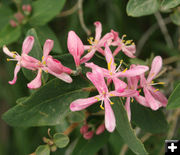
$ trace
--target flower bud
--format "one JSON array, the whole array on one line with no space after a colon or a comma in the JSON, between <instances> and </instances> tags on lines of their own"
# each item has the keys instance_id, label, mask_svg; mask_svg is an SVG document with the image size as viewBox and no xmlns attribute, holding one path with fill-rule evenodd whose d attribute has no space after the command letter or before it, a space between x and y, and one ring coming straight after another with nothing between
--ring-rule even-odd
<instances>
[{"instance_id":1,"label":"flower bud","mask_svg":"<svg viewBox=\"0 0 180 155\"><path fill-rule=\"evenodd\" d=\"M83 134L85 134L88 130L89 126L88 128L88 125L83 125L80 129L80 133Z\"/></svg>"},{"instance_id":2,"label":"flower bud","mask_svg":"<svg viewBox=\"0 0 180 155\"><path fill-rule=\"evenodd\" d=\"M25 14L29 15L31 13L32 9L31 5L29 4L25 5L22 5L22 10L23 10Z\"/></svg>"},{"instance_id":3,"label":"flower bud","mask_svg":"<svg viewBox=\"0 0 180 155\"><path fill-rule=\"evenodd\" d=\"M102 124L96 129L96 135L98 135L104 132L105 130L105 126L106 125Z\"/></svg>"},{"instance_id":4,"label":"flower bud","mask_svg":"<svg viewBox=\"0 0 180 155\"><path fill-rule=\"evenodd\" d=\"M16 12L18 13L14 14L14 17L17 19L18 23L21 23L24 18L24 15L20 12Z\"/></svg>"},{"instance_id":5,"label":"flower bud","mask_svg":"<svg viewBox=\"0 0 180 155\"><path fill-rule=\"evenodd\" d=\"M85 133L84 132L83 137L87 140L88 140L92 138L94 134L94 132L92 131L90 131Z\"/></svg>"},{"instance_id":6,"label":"flower bud","mask_svg":"<svg viewBox=\"0 0 180 155\"><path fill-rule=\"evenodd\" d=\"M17 27L17 23L13 20L10 20L9 22L12 27Z\"/></svg>"}]
</instances>

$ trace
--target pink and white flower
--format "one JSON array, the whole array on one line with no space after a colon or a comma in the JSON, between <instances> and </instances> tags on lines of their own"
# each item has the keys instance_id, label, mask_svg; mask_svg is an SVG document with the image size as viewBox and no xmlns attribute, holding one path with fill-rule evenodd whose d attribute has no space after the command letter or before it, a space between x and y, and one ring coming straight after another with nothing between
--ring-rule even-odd
<instances>
[{"instance_id":1,"label":"pink and white flower","mask_svg":"<svg viewBox=\"0 0 180 155\"><path fill-rule=\"evenodd\" d=\"M37 65L39 61L36 59L28 55L28 54L31 50L33 46L34 42L34 37L32 36L28 36L24 41L22 47L22 53L20 56L17 52L13 52L9 51L9 50L4 44L3 48L3 52L10 57L14 58L12 59L7 59L7 61L17 61L16 68L15 66L14 73L14 77L12 81L9 81L9 84L15 84L17 79L17 75L20 70L21 66L22 67L32 70L36 70L38 67L38 65Z\"/></svg>"},{"instance_id":2,"label":"pink and white flower","mask_svg":"<svg viewBox=\"0 0 180 155\"><path fill-rule=\"evenodd\" d=\"M88 52L81 60L81 64L86 62L90 60L92 58L96 51L100 52L103 56L104 54L104 49L103 51L102 46L103 48L106 41L109 45L110 44L113 38L113 34L111 32L106 34L101 38L102 28L102 24L98 21L94 23L95 27L96 27L95 38L94 40L93 37L90 37L88 40L91 45L85 45L84 48L86 50L88 50Z\"/></svg>"},{"instance_id":3,"label":"pink and white flower","mask_svg":"<svg viewBox=\"0 0 180 155\"><path fill-rule=\"evenodd\" d=\"M124 96L125 97L133 96L138 94L137 91L131 90L124 90L124 92L120 93L116 91L111 91L109 92L105 82L103 73L101 69L99 67L93 66L92 69L92 73L90 72L89 71L86 75L88 78L94 85L98 91L99 93L100 94L93 97L91 97L84 99L78 99L74 101L70 104L70 107L71 111L79 111L86 108L95 103L99 101L101 101L100 107L103 109L105 109L105 125L106 129L110 132L113 132L115 128L116 125L114 113L112 109L110 104L114 104L113 103L110 99L110 97L120 96L120 97ZM87 64L86 64L87 66L89 65ZM103 106L104 103L104 108Z\"/></svg>"},{"instance_id":4,"label":"pink and white flower","mask_svg":"<svg viewBox=\"0 0 180 155\"><path fill-rule=\"evenodd\" d=\"M150 72L147 79L146 80L144 74L143 74L140 76L141 78L140 84L143 89L146 101L151 109L154 110L158 110L161 106L166 107L168 101L166 97L159 91L152 86L153 85L160 84L164 84L164 82L153 83L155 82L151 81L154 79L161 69L162 65L162 58L159 56L157 56L153 59Z\"/></svg>"}]
</instances>

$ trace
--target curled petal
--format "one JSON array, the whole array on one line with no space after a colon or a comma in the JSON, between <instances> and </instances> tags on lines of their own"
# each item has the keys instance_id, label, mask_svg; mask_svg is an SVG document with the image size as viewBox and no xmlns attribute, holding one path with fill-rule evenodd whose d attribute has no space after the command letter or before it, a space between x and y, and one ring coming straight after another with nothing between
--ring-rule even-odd
<instances>
[{"instance_id":1,"label":"curled petal","mask_svg":"<svg viewBox=\"0 0 180 155\"><path fill-rule=\"evenodd\" d=\"M151 94L148 89L144 87L143 91L144 89L144 92L145 98L147 102L148 103L150 108L153 110L157 110L161 107L161 103L154 98Z\"/></svg>"},{"instance_id":2,"label":"curled petal","mask_svg":"<svg viewBox=\"0 0 180 155\"><path fill-rule=\"evenodd\" d=\"M31 50L33 46L34 42L34 37L33 36L30 36L26 37L26 38L23 43L22 48L22 54L28 54Z\"/></svg>"},{"instance_id":3,"label":"curled petal","mask_svg":"<svg viewBox=\"0 0 180 155\"><path fill-rule=\"evenodd\" d=\"M96 52L96 49L93 48L93 49L80 59L80 64L86 63L87 62L93 57L95 52Z\"/></svg>"},{"instance_id":4,"label":"curled petal","mask_svg":"<svg viewBox=\"0 0 180 155\"><path fill-rule=\"evenodd\" d=\"M131 77L143 74L145 72L150 69L149 68L148 66L141 65L137 65L137 66L124 72L120 72L116 73L116 75L114 76L119 77Z\"/></svg>"},{"instance_id":5,"label":"curled petal","mask_svg":"<svg viewBox=\"0 0 180 155\"><path fill-rule=\"evenodd\" d=\"M41 68L46 72L50 73L51 74L64 81L64 82L71 83L72 81L72 80L71 76L66 73L62 73L58 74L59 73L53 72L50 68L46 67Z\"/></svg>"},{"instance_id":6,"label":"curled petal","mask_svg":"<svg viewBox=\"0 0 180 155\"><path fill-rule=\"evenodd\" d=\"M154 79L157 74L158 74L161 69L162 65L162 58L159 56L157 56L153 59L150 72L148 76L147 81L148 83L152 81L152 79Z\"/></svg>"},{"instance_id":7,"label":"curled petal","mask_svg":"<svg viewBox=\"0 0 180 155\"><path fill-rule=\"evenodd\" d=\"M78 99L74 101L70 104L70 107L71 111L79 111L84 109L97 102L98 102L98 99L100 99L100 95L98 95L93 97L82 99Z\"/></svg>"},{"instance_id":8,"label":"curled petal","mask_svg":"<svg viewBox=\"0 0 180 155\"><path fill-rule=\"evenodd\" d=\"M15 84L17 79L17 75L20 70L21 67L19 61L16 65L15 69L14 70L14 77L12 81L8 81L10 82L8 83L12 85Z\"/></svg>"},{"instance_id":9,"label":"curled petal","mask_svg":"<svg viewBox=\"0 0 180 155\"><path fill-rule=\"evenodd\" d=\"M113 38L114 37L112 33L108 33L106 34L102 37L98 43L98 47L103 47L106 42L109 43Z\"/></svg>"},{"instance_id":10,"label":"curled petal","mask_svg":"<svg viewBox=\"0 0 180 155\"><path fill-rule=\"evenodd\" d=\"M98 21L94 23L94 24L96 28L95 40L98 40L96 41L100 40L101 36L102 28L102 24Z\"/></svg>"},{"instance_id":11,"label":"curled petal","mask_svg":"<svg viewBox=\"0 0 180 155\"><path fill-rule=\"evenodd\" d=\"M41 85L41 80L42 70L40 69L39 68L38 73L34 80L33 80L29 83L27 85L28 88L31 89L36 89L40 87Z\"/></svg>"},{"instance_id":12,"label":"curled petal","mask_svg":"<svg viewBox=\"0 0 180 155\"><path fill-rule=\"evenodd\" d=\"M135 58L135 56L133 55L136 51L136 46L134 45L131 45L127 46L122 46L122 50L124 53L126 55L131 58Z\"/></svg>"},{"instance_id":13,"label":"curled petal","mask_svg":"<svg viewBox=\"0 0 180 155\"><path fill-rule=\"evenodd\" d=\"M10 57L14 58L14 56L17 56L15 55L11 52L10 52L8 48L4 45L3 48L3 52Z\"/></svg>"},{"instance_id":14,"label":"curled petal","mask_svg":"<svg viewBox=\"0 0 180 155\"><path fill-rule=\"evenodd\" d=\"M105 45L105 56L108 66L108 70L112 72L115 72L116 67L114 63L114 58L110 49L108 45L106 43Z\"/></svg>"},{"instance_id":15,"label":"curled petal","mask_svg":"<svg viewBox=\"0 0 180 155\"><path fill-rule=\"evenodd\" d=\"M162 106L166 107L168 102L168 99L166 98L164 94L159 91L157 91L155 92L156 89L154 87L150 86L151 87L148 87L153 97L160 102L161 102Z\"/></svg>"},{"instance_id":16,"label":"curled petal","mask_svg":"<svg viewBox=\"0 0 180 155\"><path fill-rule=\"evenodd\" d=\"M110 132L113 132L115 128L116 124L116 122L115 118L114 113L108 100L106 99L104 100L105 108L105 125L106 129Z\"/></svg>"},{"instance_id":17,"label":"curled petal","mask_svg":"<svg viewBox=\"0 0 180 155\"><path fill-rule=\"evenodd\" d=\"M114 56L116 56L122 48L123 47L119 46L114 50L113 55Z\"/></svg>"},{"instance_id":18,"label":"curled petal","mask_svg":"<svg viewBox=\"0 0 180 155\"><path fill-rule=\"evenodd\" d=\"M73 56L76 66L79 66L80 64L80 58L81 56L84 52L84 47L82 42L79 37L78 37L74 31L70 31L68 34L68 39L67 43L68 49L71 55Z\"/></svg>"},{"instance_id":19,"label":"curled petal","mask_svg":"<svg viewBox=\"0 0 180 155\"><path fill-rule=\"evenodd\" d=\"M131 114L130 101L130 97L127 97L125 105L125 107L129 121L131 120Z\"/></svg>"},{"instance_id":20,"label":"curled petal","mask_svg":"<svg viewBox=\"0 0 180 155\"><path fill-rule=\"evenodd\" d=\"M149 105L146 100L145 97L144 97L140 95L138 96L136 96L134 97L137 102L146 107L149 107Z\"/></svg>"},{"instance_id":21,"label":"curled petal","mask_svg":"<svg viewBox=\"0 0 180 155\"><path fill-rule=\"evenodd\" d=\"M105 131L105 124L101 124L96 130L96 135L99 135Z\"/></svg>"},{"instance_id":22,"label":"curled petal","mask_svg":"<svg viewBox=\"0 0 180 155\"><path fill-rule=\"evenodd\" d=\"M105 82L102 70L98 68L95 69L97 70L93 70L93 73L88 72L87 74L86 72L86 75L90 81L94 84L100 94L105 93L103 92L108 92L108 89Z\"/></svg>"},{"instance_id":23,"label":"curled petal","mask_svg":"<svg viewBox=\"0 0 180 155\"><path fill-rule=\"evenodd\" d=\"M115 87L115 90L120 93L124 91L127 86L127 84L123 81L121 81L121 80L117 78L114 78L112 79Z\"/></svg>"},{"instance_id":24,"label":"curled petal","mask_svg":"<svg viewBox=\"0 0 180 155\"><path fill-rule=\"evenodd\" d=\"M72 70L70 68L66 67L63 65L62 65L60 61L56 59L53 59L52 56L48 56L47 59L46 64L49 69L57 74L61 74L63 72L70 74L71 74Z\"/></svg>"},{"instance_id":25,"label":"curled petal","mask_svg":"<svg viewBox=\"0 0 180 155\"><path fill-rule=\"evenodd\" d=\"M54 41L49 39L45 41L43 48L43 55L46 60L47 55L48 56L54 45Z\"/></svg>"}]
</instances>

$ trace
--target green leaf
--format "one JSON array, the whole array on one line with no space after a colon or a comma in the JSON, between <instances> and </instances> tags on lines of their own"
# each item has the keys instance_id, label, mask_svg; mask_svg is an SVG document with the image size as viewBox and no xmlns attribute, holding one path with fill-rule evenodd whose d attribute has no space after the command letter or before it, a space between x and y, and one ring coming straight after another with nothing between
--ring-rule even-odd
<instances>
[{"instance_id":1,"label":"green leaf","mask_svg":"<svg viewBox=\"0 0 180 155\"><path fill-rule=\"evenodd\" d=\"M21 28L19 26L14 28L12 27L8 24L7 26L3 28L0 32L0 49L3 45L7 45L13 43L13 42L17 41L21 34Z\"/></svg>"},{"instance_id":2,"label":"green leaf","mask_svg":"<svg viewBox=\"0 0 180 155\"><path fill-rule=\"evenodd\" d=\"M53 141L56 145L57 147L62 148L66 147L68 145L69 141L69 137L68 136L63 134L64 133L56 133L53 137Z\"/></svg>"},{"instance_id":3,"label":"green leaf","mask_svg":"<svg viewBox=\"0 0 180 155\"><path fill-rule=\"evenodd\" d=\"M95 152L97 152L102 148L104 144L106 144L109 138L109 134L106 130L105 132L99 135L95 135L92 139L88 140L85 139L81 136L78 141L71 155L93 155L97 153Z\"/></svg>"},{"instance_id":4,"label":"green leaf","mask_svg":"<svg viewBox=\"0 0 180 155\"><path fill-rule=\"evenodd\" d=\"M133 102L132 104L131 102L131 107L132 121L142 129L146 131L146 132L155 133L163 133L167 131L168 129L168 125L164 115L162 111L161 110L155 111L151 110L150 108L144 107L137 103Z\"/></svg>"},{"instance_id":5,"label":"green leaf","mask_svg":"<svg viewBox=\"0 0 180 155\"><path fill-rule=\"evenodd\" d=\"M60 54L64 52L62 50L61 48L58 40L55 34L52 30L51 28L46 25L47 26L36 27L38 38L39 36L39 40L42 46L44 45L45 41L45 40L50 39L54 41L54 44L53 51Z\"/></svg>"},{"instance_id":6,"label":"green leaf","mask_svg":"<svg viewBox=\"0 0 180 155\"><path fill-rule=\"evenodd\" d=\"M120 135L123 139L124 141L134 153L141 155L145 155L148 154L145 149L143 144L141 142L136 136L128 120L127 114L122 103L121 103L119 98L115 98L111 99L115 101L112 101L115 103L112 107L114 111L116 120L116 128Z\"/></svg>"},{"instance_id":7,"label":"green leaf","mask_svg":"<svg viewBox=\"0 0 180 155\"><path fill-rule=\"evenodd\" d=\"M66 0L39 0L32 3L33 12L32 16L30 20L30 23L33 25L37 25L39 26L44 25L52 19L58 14L59 14L64 5Z\"/></svg>"},{"instance_id":8,"label":"green leaf","mask_svg":"<svg viewBox=\"0 0 180 155\"><path fill-rule=\"evenodd\" d=\"M150 15L156 12L159 8L159 4L157 0L129 0L127 6L126 11L128 15L128 16L137 17L148 15Z\"/></svg>"},{"instance_id":9,"label":"green leaf","mask_svg":"<svg viewBox=\"0 0 180 155\"><path fill-rule=\"evenodd\" d=\"M76 111L78 112L73 112L68 115L68 119L71 123L80 122L84 121L85 119L85 115L83 111Z\"/></svg>"},{"instance_id":10,"label":"green leaf","mask_svg":"<svg viewBox=\"0 0 180 155\"><path fill-rule=\"evenodd\" d=\"M170 96L168 100L167 109L175 109L180 107L180 83L179 83Z\"/></svg>"},{"instance_id":11,"label":"green leaf","mask_svg":"<svg viewBox=\"0 0 180 155\"><path fill-rule=\"evenodd\" d=\"M171 19L173 23L179 26L180 26L180 10L178 9L176 9L170 16Z\"/></svg>"},{"instance_id":12,"label":"green leaf","mask_svg":"<svg viewBox=\"0 0 180 155\"><path fill-rule=\"evenodd\" d=\"M36 152L35 150L36 155L50 155L50 149L48 145L40 145L36 150Z\"/></svg>"},{"instance_id":13,"label":"green leaf","mask_svg":"<svg viewBox=\"0 0 180 155\"><path fill-rule=\"evenodd\" d=\"M174 8L180 4L180 0L163 0L161 4L161 8L164 12L165 11L169 9Z\"/></svg>"},{"instance_id":14,"label":"green leaf","mask_svg":"<svg viewBox=\"0 0 180 155\"><path fill-rule=\"evenodd\" d=\"M61 123L61 122L70 112L69 106L72 101L79 98L86 98L89 94L89 92L86 92L81 89L88 86L88 83L83 79L79 77L76 77L71 84L67 83L64 82L58 79L56 79L52 80L42 87L36 91L29 97L24 101L21 102L17 105L9 110L3 115L3 119L10 125L15 126L38 126L57 125Z\"/></svg>"},{"instance_id":15,"label":"green leaf","mask_svg":"<svg viewBox=\"0 0 180 155\"><path fill-rule=\"evenodd\" d=\"M6 5L1 5L0 8L0 20L1 18L0 23L0 30L6 26L8 25L10 20L13 15L13 14L12 10L8 7L4 6Z\"/></svg>"}]
</instances>

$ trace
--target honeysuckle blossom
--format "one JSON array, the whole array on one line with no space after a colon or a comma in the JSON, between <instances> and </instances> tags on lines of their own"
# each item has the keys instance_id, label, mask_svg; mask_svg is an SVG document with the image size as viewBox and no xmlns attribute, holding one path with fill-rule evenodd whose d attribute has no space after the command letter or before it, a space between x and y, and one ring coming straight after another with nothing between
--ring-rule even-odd
<instances>
[{"instance_id":1,"label":"honeysuckle blossom","mask_svg":"<svg viewBox=\"0 0 180 155\"><path fill-rule=\"evenodd\" d=\"M53 40L48 39L45 43L43 49L43 53L42 62L39 61L38 64L38 71L37 75L34 80L27 84L28 88L32 89L36 89L40 87L41 86L41 82L42 70L53 75L62 80L68 83L70 83L72 82L72 78L67 74L71 74L72 70L71 69L66 67L61 64L61 62L56 59L53 59L53 57L49 55L49 54L52 49L54 44Z\"/></svg>"},{"instance_id":2,"label":"honeysuckle blossom","mask_svg":"<svg viewBox=\"0 0 180 155\"><path fill-rule=\"evenodd\" d=\"M101 48L104 47L105 42L109 43L110 45L112 38L113 40L113 34L111 33L106 33L101 39L102 28L102 24L98 21L94 23L95 27L96 27L95 34L95 39L92 37L91 36L88 40L91 45L85 45L84 48L86 50L88 50L88 52L81 60L81 64L86 62L90 60L92 58L96 51L97 51L104 55L104 50Z\"/></svg>"},{"instance_id":3,"label":"honeysuckle blossom","mask_svg":"<svg viewBox=\"0 0 180 155\"><path fill-rule=\"evenodd\" d=\"M111 32L114 36L114 41L110 44L113 46L117 46L117 47L114 52L113 55L116 56L119 52L119 51L123 50L121 51L126 55L131 58L135 58L134 53L135 55L136 49L136 47L133 41L132 40L128 40L126 41L123 39L127 36L125 35L123 35L121 40L119 37L119 36L118 32L116 32L113 30L111 30Z\"/></svg>"},{"instance_id":4,"label":"honeysuckle blossom","mask_svg":"<svg viewBox=\"0 0 180 155\"><path fill-rule=\"evenodd\" d=\"M77 67L80 65L80 60L81 56L84 52L84 47L82 42L79 37L78 37L74 31L70 31L68 34L67 46L68 46L69 53L73 56L75 63Z\"/></svg>"},{"instance_id":5,"label":"honeysuckle blossom","mask_svg":"<svg viewBox=\"0 0 180 155\"><path fill-rule=\"evenodd\" d=\"M153 85L160 84L164 84L164 82L153 83L155 82L151 81L154 79L161 69L162 65L162 58L159 56L157 56L153 59L150 72L147 79L146 80L144 74L141 75L141 79L140 84L143 89L146 101L151 109L154 110L156 110L163 106L164 108L167 104L167 100L168 101L166 97L159 91L152 86Z\"/></svg>"},{"instance_id":6,"label":"honeysuckle blossom","mask_svg":"<svg viewBox=\"0 0 180 155\"><path fill-rule=\"evenodd\" d=\"M91 97L84 99L78 99L74 101L70 104L70 109L73 111L79 111L86 108L91 105L99 101L101 101L100 107L103 109L105 109L105 125L106 129L110 132L113 132L115 128L116 125L114 113L112 109L110 104L114 104L113 103L110 99L110 97L121 96L121 97L124 96L125 97L134 96L138 94L137 91L125 89L124 92L120 93L116 91L111 91L109 92L105 82L103 72L99 67L93 66L92 69L92 73L90 72L89 71L86 75L88 78L94 85L99 93L100 94L93 97ZM88 63L86 64L87 68L89 66ZM104 108L103 106L104 103Z\"/></svg>"},{"instance_id":7,"label":"honeysuckle blossom","mask_svg":"<svg viewBox=\"0 0 180 155\"><path fill-rule=\"evenodd\" d=\"M9 84L15 84L17 79L17 75L20 70L21 67L28 68L26 69L32 70L36 70L38 67L38 65L37 65L39 61L36 59L28 55L28 54L31 50L33 46L34 42L34 40L33 36L28 36L24 41L22 47L22 53L20 56L17 52L13 52L9 51L9 50L4 44L3 48L3 52L10 57L14 58L12 59L7 59L7 61L17 61L16 68L15 66L14 73L14 77L12 81L9 81Z\"/></svg>"}]
</instances>

